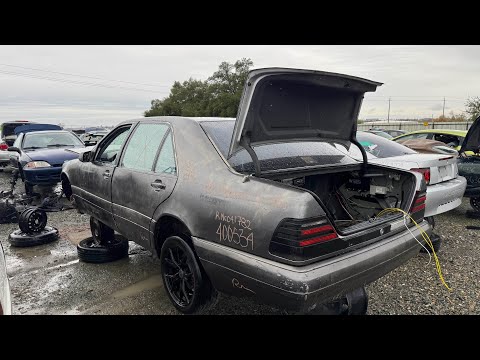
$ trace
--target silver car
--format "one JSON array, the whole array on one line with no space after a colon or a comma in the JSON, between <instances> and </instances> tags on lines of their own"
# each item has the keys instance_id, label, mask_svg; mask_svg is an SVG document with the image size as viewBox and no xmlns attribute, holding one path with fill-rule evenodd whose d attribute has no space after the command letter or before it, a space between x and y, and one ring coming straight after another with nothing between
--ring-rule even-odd
<instances>
[{"instance_id":1,"label":"silver car","mask_svg":"<svg viewBox=\"0 0 480 360\"><path fill-rule=\"evenodd\" d=\"M5 259L3 249L1 242L0 243L0 315L11 315L11 305L10 288L6 270Z\"/></svg>"},{"instance_id":2,"label":"silver car","mask_svg":"<svg viewBox=\"0 0 480 360\"><path fill-rule=\"evenodd\" d=\"M434 216L451 210L460 206L467 184L466 179L458 174L457 160L455 156L436 154L421 154L407 147L374 134L366 132L357 131L357 139L367 152L369 162L418 172L422 174L427 184L427 192L425 213L425 217ZM360 159L362 158L360 151L356 146L351 146L349 152L351 156Z\"/></svg>"}]
</instances>

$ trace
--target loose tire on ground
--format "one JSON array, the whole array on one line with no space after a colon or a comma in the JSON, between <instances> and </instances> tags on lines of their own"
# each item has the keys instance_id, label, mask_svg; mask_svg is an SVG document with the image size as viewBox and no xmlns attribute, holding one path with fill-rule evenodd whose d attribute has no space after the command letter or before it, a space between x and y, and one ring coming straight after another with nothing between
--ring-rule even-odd
<instances>
[{"instance_id":1,"label":"loose tire on ground","mask_svg":"<svg viewBox=\"0 0 480 360\"><path fill-rule=\"evenodd\" d=\"M169 298L177 310L186 314L200 313L205 311L211 307L216 302L218 295L207 276L201 268L199 262L192 249L186 241L180 237L176 236L172 236L167 238L162 247L160 257L163 283Z\"/></svg>"},{"instance_id":2,"label":"loose tire on ground","mask_svg":"<svg viewBox=\"0 0 480 360\"><path fill-rule=\"evenodd\" d=\"M14 223L18 221L18 216L16 208L12 204L8 203L5 201L0 201L0 224L5 223Z\"/></svg>"},{"instance_id":3,"label":"loose tire on ground","mask_svg":"<svg viewBox=\"0 0 480 360\"><path fill-rule=\"evenodd\" d=\"M36 233L30 234L26 233L21 230L17 230L9 235L8 240L11 244L11 246L18 247L28 247L46 244L54 241L59 239L58 231L55 227L46 226L42 231Z\"/></svg>"},{"instance_id":4,"label":"loose tire on ground","mask_svg":"<svg viewBox=\"0 0 480 360\"><path fill-rule=\"evenodd\" d=\"M128 252L129 246L128 242L125 238L118 236L109 241L102 244L98 244L93 237L90 237L81 241L77 246L77 254L80 261L90 263L104 263L113 261L128 257Z\"/></svg>"}]
</instances>

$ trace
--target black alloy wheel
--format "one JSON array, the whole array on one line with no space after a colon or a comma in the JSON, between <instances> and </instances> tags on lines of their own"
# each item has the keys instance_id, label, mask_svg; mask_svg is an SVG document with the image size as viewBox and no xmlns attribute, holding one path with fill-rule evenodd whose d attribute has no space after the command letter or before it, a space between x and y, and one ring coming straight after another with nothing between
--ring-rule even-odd
<instances>
[{"instance_id":1,"label":"black alloy wheel","mask_svg":"<svg viewBox=\"0 0 480 360\"><path fill-rule=\"evenodd\" d=\"M28 234L37 233L43 230L47 223L47 216L45 211L35 208L28 208L21 213L19 217L19 227L21 231Z\"/></svg>"},{"instance_id":2,"label":"black alloy wheel","mask_svg":"<svg viewBox=\"0 0 480 360\"><path fill-rule=\"evenodd\" d=\"M208 308L216 298L217 293L212 287L208 278L202 271L194 253L190 246L181 238L177 236L172 236L165 241L162 247L160 256L163 282L168 295L174 306L182 313L189 314L202 311Z\"/></svg>"}]
</instances>

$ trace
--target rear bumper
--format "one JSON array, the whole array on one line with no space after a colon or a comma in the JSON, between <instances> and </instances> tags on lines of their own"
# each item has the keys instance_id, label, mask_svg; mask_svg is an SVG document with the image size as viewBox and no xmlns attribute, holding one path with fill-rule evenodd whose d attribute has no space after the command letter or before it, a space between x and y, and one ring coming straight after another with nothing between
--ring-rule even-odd
<instances>
[{"instance_id":1,"label":"rear bumper","mask_svg":"<svg viewBox=\"0 0 480 360\"><path fill-rule=\"evenodd\" d=\"M250 296L262 303L270 304L276 307L298 312L307 312L314 309L317 304L322 304L373 281L381 277L404 263L419 253L420 246L409 232L405 230L368 246L321 262L301 267L297 267L280 263L253 255L215 243L197 238L193 238L195 248L203 266L214 286L217 290L239 296ZM431 229L427 222L423 221L420 225L427 233L431 233ZM411 228L412 233L421 240L420 230Z\"/></svg>"},{"instance_id":2,"label":"rear bumper","mask_svg":"<svg viewBox=\"0 0 480 360\"><path fill-rule=\"evenodd\" d=\"M463 195L464 195L467 184L466 178L459 176L457 178L437 184L427 186L426 206L425 211L425 217L428 217L440 214L451 210L461 205Z\"/></svg>"},{"instance_id":3,"label":"rear bumper","mask_svg":"<svg viewBox=\"0 0 480 360\"><path fill-rule=\"evenodd\" d=\"M24 168L23 170L25 181L31 184L38 185L52 185L57 183L61 181L60 177L62 169L61 167L52 167L50 168L46 168L34 169L28 170Z\"/></svg>"}]
</instances>

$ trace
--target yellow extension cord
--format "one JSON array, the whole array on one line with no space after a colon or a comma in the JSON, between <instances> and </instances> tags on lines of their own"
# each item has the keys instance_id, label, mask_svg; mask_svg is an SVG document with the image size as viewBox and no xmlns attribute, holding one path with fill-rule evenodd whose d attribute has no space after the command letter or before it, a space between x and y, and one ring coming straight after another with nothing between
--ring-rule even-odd
<instances>
[{"instance_id":1,"label":"yellow extension cord","mask_svg":"<svg viewBox=\"0 0 480 360\"><path fill-rule=\"evenodd\" d=\"M450 291L452 291L452 289L448 286L443 277L441 269L440 263L436 254L432 243L428 235L418 224L410 215L401 209L397 208L387 208L383 210L376 216L379 217L387 213L396 212L400 212L406 216L408 216L415 225L420 231L421 236L428 245L431 248L436 265L436 268L440 279L444 286Z\"/></svg>"}]
</instances>

